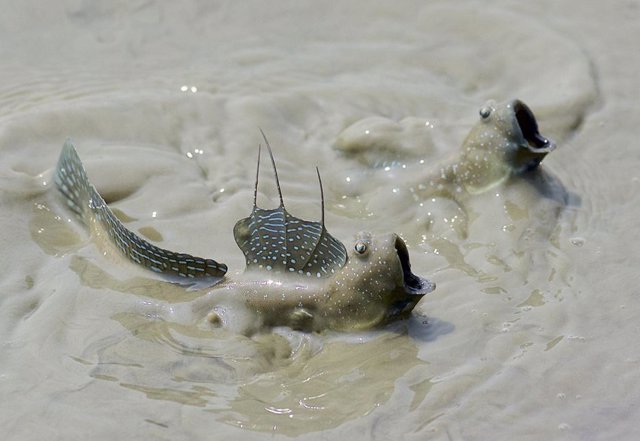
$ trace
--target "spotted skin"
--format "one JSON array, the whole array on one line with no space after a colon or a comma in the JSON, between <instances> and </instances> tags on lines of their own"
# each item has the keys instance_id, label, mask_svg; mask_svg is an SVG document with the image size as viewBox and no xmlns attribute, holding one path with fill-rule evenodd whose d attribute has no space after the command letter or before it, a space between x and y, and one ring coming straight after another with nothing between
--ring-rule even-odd
<instances>
[{"instance_id":1,"label":"spotted skin","mask_svg":"<svg viewBox=\"0 0 640 441\"><path fill-rule=\"evenodd\" d=\"M262 145L258 150L258 158L256 170L256 180L253 199L253 210L250 216L239 220L233 229L233 234L246 259L247 270L260 269L276 272L283 272L318 278L329 277L347 263L347 251L341 242L329 234L324 225L324 195L320 173L316 167L320 188L322 218L320 222L307 221L293 216L285 209L276 164L271 147L264 132L260 130L271 159L280 201L278 208L267 210L257 207L258 191L258 178L260 174L260 158L262 154Z\"/></svg>"},{"instance_id":2,"label":"spotted skin","mask_svg":"<svg viewBox=\"0 0 640 441\"><path fill-rule=\"evenodd\" d=\"M69 207L87 227L94 225L108 236L121 253L131 261L153 271L186 283L200 279L221 279L227 271L227 266L210 259L205 259L182 253L178 253L163 249L153 245L127 229L113 213L88 179L86 172L71 142L67 141L64 146L57 165L55 176L55 182L58 189L64 197Z\"/></svg>"},{"instance_id":3,"label":"spotted skin","mask_svg":"<svg viewBox=\"0 0 640 441\"><path fill-rule=\"evenodd\" d=\"M257 190L260 167L261 147L259 148L256 175L253 210L250 216L237 222L234 228L234 237L239 247L245 255L247 271L255 268L276 272L284 272L310 277L322 278L329 277L347 263L347 251L341 242L329 234L324 225L324 196L319 172L316 167L320 186L322 209L322 222L307 221L293 216L285 209L274 157L266 135L261 131L267 148L274 172L280 203L276 209L267 210L257 207Z\"/></svg>"},{"instance_id":4,"label":"spotted skin","mask_svg":"<svg viewBox=\"0 0 640 441\"><path fill-rule=\"evenodd\" d=\"M469 195L479 194L495 187L512 176L519 175L536 169L549 152L554 150L556 146L552 140L541 135L534 114L526 104L516 99L504 103L488 102L479 110L479 119L464 140L460 154L454 159L435 169L419 187L417 193L423 198L442 196L458 201Z\"/></svg>"},{"instance_id":5,"label":"spotted skin","mask_svg":"<svg viewBox=\"0 0 640 441\"><path fill-rule=\"evenodd\" d=\"M328 277L345 264L347 258L346 250L343 244L328 233L320 222L305 221L289 214L283 206L272 210L266 210L255 207L250 216L239 221L234 228L234 234L238 245L245 255L247 269L258 268L276 272L287 272L300 274L309 277Z\"/></svg>"},{"instance_id":6,"label":"spotted skin","mask_svg":"<svg viewBox=\"0 0 640 441\"><path fill-rule=\"evenodd\" d=\"M291 215L285 209L271 149L265 138L274 170L280 203L277 209L266 210L256 206L258 177L255 184L253 209L249 217L239 220L234 228L234 236L246 259L247 270L232 281L224 276L228 267L211 259L204 259L159 248L142 239L124 227L91 184L73 146L67 141L62 151L56 172L55 181L68 206L93 233L105 237L129 260L175 281L213 280L213 289L189 305L191 313L198 315L203 309L208 322L248 335L265 327L286 326L307 331L367 329L408 315L423 296L435 289L435 284L412 273L405 243L395 234L375 237L367 233L358 233L349 254L343 244L327 232L324 222L324 198L320 176L318 171L322 206L320 222L303 220Z\"/></svg>"}]
</instances>

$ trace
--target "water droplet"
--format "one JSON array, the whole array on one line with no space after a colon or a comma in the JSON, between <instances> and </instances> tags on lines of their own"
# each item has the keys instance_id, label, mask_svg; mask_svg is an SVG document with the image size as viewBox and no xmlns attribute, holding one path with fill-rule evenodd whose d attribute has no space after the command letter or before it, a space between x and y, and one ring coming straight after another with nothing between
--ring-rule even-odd
<instances>
[{"instance_id":1,"label":"water droplet","mask_svg":"<svg viewBox=\"0 0 640 441\"><path fill-rule=\"evenodd\" d=\"M570 239L571 244L577 247L581 247L585 244L586 240L584 238L580 237L575 237Z\"/></svg>"}]
</instances>

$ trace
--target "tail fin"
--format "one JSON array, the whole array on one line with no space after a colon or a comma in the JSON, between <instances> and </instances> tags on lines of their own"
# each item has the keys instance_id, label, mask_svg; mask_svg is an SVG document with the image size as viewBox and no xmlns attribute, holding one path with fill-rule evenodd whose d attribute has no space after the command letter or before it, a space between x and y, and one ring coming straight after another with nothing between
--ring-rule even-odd
<instances>
[{"instance_id":1,"label":"tail fin","mask_svg":"<svg viewBox=\"0 0 640 441\"><path fill-rule=\"evenodd\" d=\"M58 189L65 198L68 206L78 217L87 226L90 214L87 210L94 192L97 196L97 192L90 183L83 166L71 141L67 140L64 145L58 161L54 178Z\"/></svg>"},{"instance_id":2,"label":"tail fin","mask_svg":"<svg viewBox=\"0 0 640 441\"><path fill-rule=\"evenodd\" d=\"M205 259L181 253L177 253L154 246L126 228L117 218L88 179L86 172L72 143L68 140L65 144L60 155L55 174L55 182L59 191L64 197L69 207L87 227L94 222L98 223L115 246L120 250L122 254L135 263L182 283L193 284L196 280L209 279L214 283L223 277L227 270L227 266L210 259Z\"/></svg>"}]
</instances>

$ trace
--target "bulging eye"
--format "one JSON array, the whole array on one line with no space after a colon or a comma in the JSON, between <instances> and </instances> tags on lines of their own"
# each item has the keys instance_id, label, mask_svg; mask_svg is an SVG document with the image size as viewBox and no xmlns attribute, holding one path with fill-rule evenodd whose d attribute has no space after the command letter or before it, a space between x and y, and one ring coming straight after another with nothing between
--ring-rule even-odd
<instances>
[{"instance_id":1,"label":"bulging eye","mask_svg":"<svg viewBox=\"0 0 640 441\"><path fill-rule=\"evenodd\" d=\"M365 253L367 249L367 245L363 242L357 242L354 247L355 251L359 254L361 254Z\"/></svg>"},{"instance_id":2,"label":"bulging eye","mask_svg":"<svg viewBox=\"0 0 640 441\"><path fill-rule=\"evenodd\" d=\"M492 109L491 107L487 106L483 107L478 111L481 117L481 118L486 119L491 115Z\"/></svg>"}]
</instances>

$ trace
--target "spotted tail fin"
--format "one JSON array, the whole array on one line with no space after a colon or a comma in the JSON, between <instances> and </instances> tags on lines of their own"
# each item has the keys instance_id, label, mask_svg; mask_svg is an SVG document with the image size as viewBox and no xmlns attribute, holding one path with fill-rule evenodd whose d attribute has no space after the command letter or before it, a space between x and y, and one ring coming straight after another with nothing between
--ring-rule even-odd
<instances>
[{"instance_id":1,"label":"spotted tail fin","mask_svg":"<svg viewBox=\"0 0 640 441\"><path fill-rule=\"evenodd\" d=\"M181 253L177 253L157 247L146 241L127 229L113 213L93 185L89 182L86 172L74 147L71 142L67 140L60 155L55 174L55 182L58 189L66 201L69 208L75 213L85 226L89 227L93 222L97 223L100 230L105 232L112 244L125 256L133 262L180 283L192 284L210 279L211 285L223 277L227 270L227 266L210 259L205 259Z\"/></svg>"}]
</instances>

